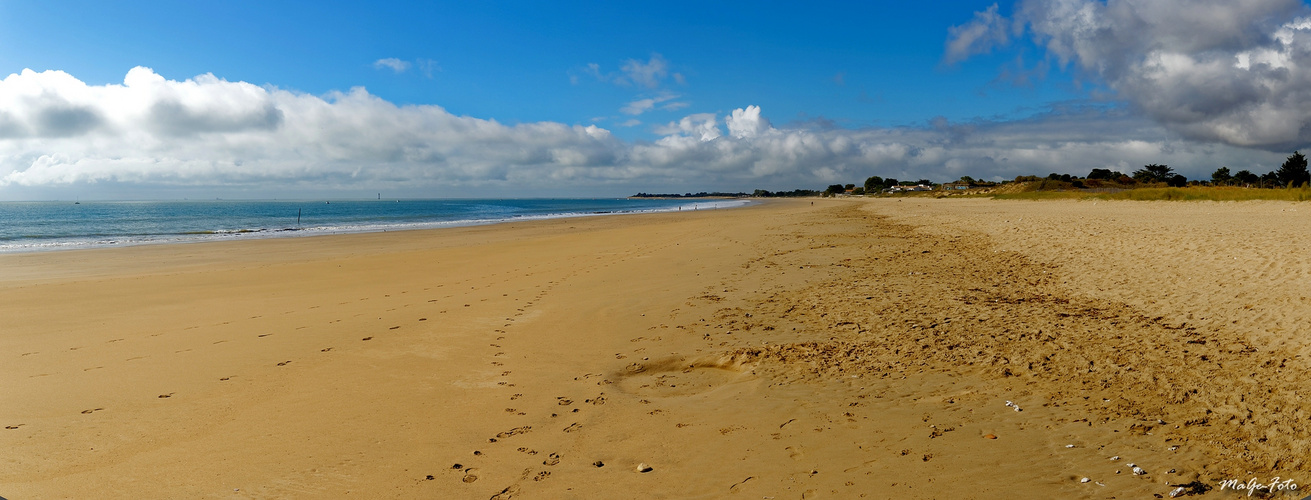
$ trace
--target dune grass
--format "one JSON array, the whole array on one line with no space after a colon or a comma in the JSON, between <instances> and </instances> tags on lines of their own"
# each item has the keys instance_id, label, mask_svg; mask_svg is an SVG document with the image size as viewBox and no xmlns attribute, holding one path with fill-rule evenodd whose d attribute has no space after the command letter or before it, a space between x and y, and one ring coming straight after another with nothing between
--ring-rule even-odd
<instances>
[{"instance_id":1,"label":"dune grass","mask_svg":"<svg viewBox=\"0 0 1311 500\"><path fill-rule=\"evenodd\" d=\"M1258 189L1235 187L1189 187L1185 188L1151 188L1135 189L1112 193L1098 194L1096 198L1108 200L1137 200L1144 201L1157 200L1208 201L1245 201L1258 200L1303 201L1311 200L1311 188L1306 187L1289 189Z\"/></svg>"},{"instance_id":2,"label":"dune grass","mask_svg":"<svg viewBox=\"0 0 1311 500\"><path fill-rule=\"evenodd\" d=\"M1008 193L992 195L982 195L989 196L994 199L1013 200L1044 200L1067 199L1085 199L1097 196L1097 193L1093 193L1080 191L1023 191L1025 192Z\"/></svg>"},{"instance_id":3,"label":"dune grass","mask_svg":"<svg viewBox=\"0 0 1311 500\"><path fill-rule=\"evenodd\" d=\"M1101 193L1082 191L1031 191L994 195L993 199L1027 200L1080 199L1151 201L1241 201L1264 200L1289 201L1311 201L1311 187L1287 189L1260 189L1236 187L1195 187L1165 188L1145 188L1131 189L1110 193Z\"/></svg>"}]
</instances>

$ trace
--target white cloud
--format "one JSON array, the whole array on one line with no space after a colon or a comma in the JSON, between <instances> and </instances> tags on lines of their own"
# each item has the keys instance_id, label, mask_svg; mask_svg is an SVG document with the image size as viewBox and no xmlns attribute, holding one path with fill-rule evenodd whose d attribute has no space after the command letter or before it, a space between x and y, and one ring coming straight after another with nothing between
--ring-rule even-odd
<instances>
[{"instance_id":1,"label":"white cloud","mask_svg":"<svg viewBox=\"0 0 1311 500\"><path fill-rule=\"evenodd\" d=\"M428 78L432 78L435 71L441 71L442 69L435 60L421 58L416 61L420 71Z\"/></svg>"},{"instance_id":2,"label":"white cloud","mask_svg":"<svg viewBox=\"0 0 1311 500\"><path fill-rule=\"evenodd\" d=\"M659 53L654 53L648 61L644 62L632 59L626 61L621 67L627 81L649 88L656 88L668 74L668 63Z\"/></svg>"},{"instance_id":3,"label":"white cloud","mask_svg":"<svg viewBox=\"0 0 1311 500\"><path fill-rule=\"evenodd\" d=\"M630 102L620 109L622 113L636 116L655 109L657 105L680 97L674 94L663 94L653 97L640 99ZM660 107L663 109L670 110L679 109L688 105L685 103L677 102L673 102Z\"/></svg>"},{"instance_id":4,"label":"white cloud","mask_svg":"<svg viewBox=\"0 0 1311 500\"><path fill-rule=\"evenodd\" d=\"M669 102L659 107L663 110L673 111L686 108L690 106L690 103L683 101L678 101L676 102Z\"/></svg>"},{"instance_id":5,"label":"white cloud","mask_svg":"<svg viewBox=\"0 0 1311 500\"><path fill-rule=\"evenodd\" d=\"M1220 165L1265 172L1282 160L1281 154L1179 140L1151 122L1128 114L1085 110L1064 111L1018 121L953 124L940 119L928 127L862 129L776 128L754 104L722 114L696 113L657 128L658 140L626 142L599 127L542 122L507 125L491 120L454 115L437 106L397 106L359 88L317 96L203 75L183 81L166 79L146 68L133 68L121 84L89 85L66 73L24 71L0 80L0 198L29 198L52 189L75 188L79 194L186 189L233 194L268 193L286 197L309 191L390 190L417 196L627 193L635 191L819 187L835 182L857 182L870 175L914 179L997 178L1048 172L1085 173L1092 168L1131 170L1147 163L1168 163L1189 177L1203 177Z\"/></svg>"},{"instance_id":6,"label":"white cloud","mask_svg":"<svg viewBox=\"0 0 1311 500\"><path fill-rule=\"evenodd\" d=\"M703 142L714 140L722 135L719 129L716 116L712 113L700 113L687 116L678 121L657 128L656 133L667 136L691 135Z\"/></svg>"},{"instance_id":7,"label":"white cloud","mask_svg":"<svg viewBox=\"0 0 1311 500\"><path fill-rule=\"evenodd\" d=\"M628 59L622 63L618 72L602 72L600 65L596 63L589 63L583 68L583 72L601 81L622 86L636 86L654 89L661 87L664 80L670 76L668 62L661 54L655 53L645 62L635 59ZM673 77L678 84L685 84L685 77L680 73L674 73ZM571 81L576 83L576 78L571 75Z\"/></svg>"},{"instance_id":8,"label":"white cloud","mask_svg":"<svg viewBox=\"0 0 1311 500\"><path fill-rule=\"evenodd\" d=\"M375 61L373 65L377 69L390 69L399 74L406 71L410 68L411 64L410 62L395 58L386 58Z\"/></svg>"},{"instance_id":9,"label":"white cloud","mask_svg":"<svg viewBox=\"0 0 1311 500\"><path fill-rule=\"evenodd\" d=\"M748 106L747 108L734 110L729 117L726 117L726 124L729 130L730 135L737 138L751 138L756 137L771 129L771 125L767 119L761 116L761 110L759 106Z\"/></svg>"},{"instance_id":10,"label":"white cloud","mask_svg":"<svg viewBox=\"0 0 1311 500\"><path fill-rule=\"evenodd\" d=\"M944 54L944 62L951 64L964 60L973 55L990 52L995 46L1006 44L1009 40L1009 21L998 13L998 5L994 3L984 11L975 13L975 18L965 24L949 28L949 35Z\"/></svg>"},{"instance_id":11,"label":"white cloud","mask_svg":"<svg viewBox=\"0 0 1311 500\"><path fill-rule=\"evenodd\" d=\"M1010 22L1024 27L1049 56L1103 83L1136 110L1186 138L1287 151L1311 143L1311 24L1308 7L1298 0L1124 0L1105 2L1094 0L1023 0L1016 4L1013 20L1000 17L994 7L976 14L974 22L952 29L944 59L954 62L1006 42L1005 27Z\"/></svg>"}]
</instances>

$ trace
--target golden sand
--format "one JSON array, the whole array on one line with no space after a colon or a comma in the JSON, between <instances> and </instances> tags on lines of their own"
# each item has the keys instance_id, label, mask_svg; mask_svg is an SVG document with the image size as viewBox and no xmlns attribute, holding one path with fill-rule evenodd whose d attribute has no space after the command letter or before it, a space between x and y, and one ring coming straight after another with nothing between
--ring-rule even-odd
<instances>
[{"instance_id":1,"label":"golden sand","mask_svg":"<svg viewBox=\"0 0 1311 500\"><path fill-rule=\"evenodd\" d=\"M1020 202L909 199L781 201L734 210L571 219L430 231L161 246L0 256L0 496L7 498L913 498L1135 498L1168 493L1180 484L1278 476L1311 481L1307 383L1311 205L1291 203Z\"/></svg>"}]
</instances>

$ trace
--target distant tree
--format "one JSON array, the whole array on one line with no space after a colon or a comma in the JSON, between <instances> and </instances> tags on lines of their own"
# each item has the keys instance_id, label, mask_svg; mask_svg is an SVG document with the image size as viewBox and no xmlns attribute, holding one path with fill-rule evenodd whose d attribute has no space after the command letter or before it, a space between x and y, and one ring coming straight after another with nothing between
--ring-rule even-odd
<instances>
[{"instance_id":1,"label":"distant tree","mask_svg":"<svg viewBox=\"0 0 1311 500\"><path fill-rule=\"evenodd\" d=\"M847 184L844 186L844 190L852 190L856 187L855 184Z\"/></svg>"},{"instance_id":2,"label":"distant tree","mask_svg":"<svg viewBox=\"0 0 1311 500\"><path fill-rule=\"evenodd\" d=\"M935 184L930 180L926 179L925 179L920 179L914 184L918 185L922 185L931 186Z\"/></svg>"},{"instance_id":3,"label":"distant tree","mask_svg":"<svg viewBox=\"0 0 1311 500\"><path fill-rule=\"evenodd\" d=\"M883 186L886 190L886 188L890 188L894 186L900 185L900 183L897 179L893 178L888 178L884 180Z\"/></svg>"},{"instance_id":4,"label":"distant tree","mask_svg":"<svg viewBox=\"0 0 1311 500\"><path fill-rule=\"evenodd\" d=\"M1136 171L1132 174L1134 179L1140 182L1168 182L1175 174L1172 169L1166 165L1150 164L1144 166L1144 168Z\"/></svg>"},{"instance_id":5,"label":"distant tree","mask_svg":"<svg viewBox=\"0 0 1311 500\"><path fill-rule=\"evenodd\" d=\"M901 181L897 184L899 185L906 186L912 186L916 185L916 181Z\"/></svg>"},{"instance_id":6,"label":"distant tree","mask_svg":"<svg viewBox=\"0 0 1311 500\"><path fill-rule=\"evenodd\" d=\"M1230 173L1230 170L1226 167L1221 167L1212 173L1211 178L1212 183L1216 185L1227 185L1233 178Z\"/></svg>"},{"instance_id":7,"label":"distant tree","mask_svg":"<svg viewBox=\"0 0 1311 500\"><path fill-rule=\"evenodd\" d=\"M1068 174L1062 174L1059 178L1059 180L1066 182L1070 182L1073 178Z\"/></svg>"},{"instance_id":8,"label":"distant tree","mask_svg":"<svg viewBox=\"0 0 1311 500\"><path fill-rule=\"evenodd\" d=\"M1257 175L1247 170L1241 170L1234 174L1232 181L1235 183L1247 185L1258 183L1260 179Z\"/></svg>"},{"instance_id":9,"label":"distant tree","mask_svg":"<svg viewBox=\"0 0 1311 500\"><path fill-rule=\"evenodd\" d=\"M864 189L866 192L870 192L878 190L882 188L884 180L880 177L876 176L873 176L866 179L864 183Z\"/></svg>"},{"instance_id":10,"label":"distant tree","mask_svg":"<svg viewBox=\"0 0 1311 500\"><path fill-rule=\"evenodd\" d=\"M1060 180L1060 174L1054 173L1050 173L1047 177L1047 179L1052 180Z\"/></svg>"},{"instance_id":11,"label":"distant tree","mask_svg":"<svg viewBox=\"0 0 1311 500\"><path fill-rule=\"evenodd\" d=\"M1173 187L1183 187L1187 185L1188 181L1184 175L1174 174L1164 180L1168 186Z\"/></svg>"},{"instance_id":12,"label":"distant tree","mask_svg":"<svg viewBox=\"0 0 1311 500\"><path fill-rule=\"evenodd\" d=\"M1259 183L1259 186L1263 188L1270 187L1274 187L1280 185L1279 179L1277 174L1273 171L1261 175Z\"/></svg>"},{"instance_id":13,"label":"distant tree","mask_svg":"<svg viewBox=\"0 0 1311 500\"><path fill-rule=\"evenodd\" d=\"M845 192L844 186L840 184L829 185L825 192L825 193L830 195L837 194Z\"/></svg>"},{"instance_id":14,"label":"distant tree","mask_svg":"<svg viewBox=\"0 0 1311 500\"><path fill-rule=\"evenodd\" d=\"M1299 187L1311 181L1311 173L1308 172L1308 161L1306 157L1299 152L1295 151L1293 155L1289 156L1279 169L1275 172L1280 184L1289 187Z\"/></svg>"},{"instance_id":15,"label":"distant tree","mask_svg":"<svg viewBox=\"0 0 1311 500\"><path fill-rule=\"evenodd\" d=\"M959 182L963 183L969 186L974 186L976 181L972 177L968 176L960 176Z\"/></svg>"},{"instance_id":16,"label":"distant tree","mask_svg":"<svg viewBox=\"0 0 1311 500\"><path fill-rule=\"evenodd\" d=\"M864 195L866 192L865 188L861 187L855 187L852 192L853 195Z\"/></svg>"},{"instance_id":17,"label":"distant tree","mask_svg":"<svg viewBox=\"0 0 1311 500\"><path fill-rule=\"evenodd\" d=\"M1113 181L1117 180L1124 174L1106 169L1092 169L1086 178L1089 179L1108 180Z\"/></svg>"}]
</instances>

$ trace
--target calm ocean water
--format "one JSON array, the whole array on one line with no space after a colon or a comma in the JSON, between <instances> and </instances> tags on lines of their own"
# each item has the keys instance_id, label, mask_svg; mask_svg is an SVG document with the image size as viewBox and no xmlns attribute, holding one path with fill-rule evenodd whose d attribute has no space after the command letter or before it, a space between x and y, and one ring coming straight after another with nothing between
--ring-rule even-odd
<instances>
[{"instance_id":1,"label":"calm ocean water","mask_svg":"<svg viewBox=\"0 0 1311 500\"><path fill-rule=\"evenodd\" d=\"M0 202L0 253L24 252L159 243L176 243L226 239L283 237L320 234L435 228L535 219L734 207L747 203L741 200L585 199L459 200L260 201L64 202Z\"/></svg>"}]
</instances>

